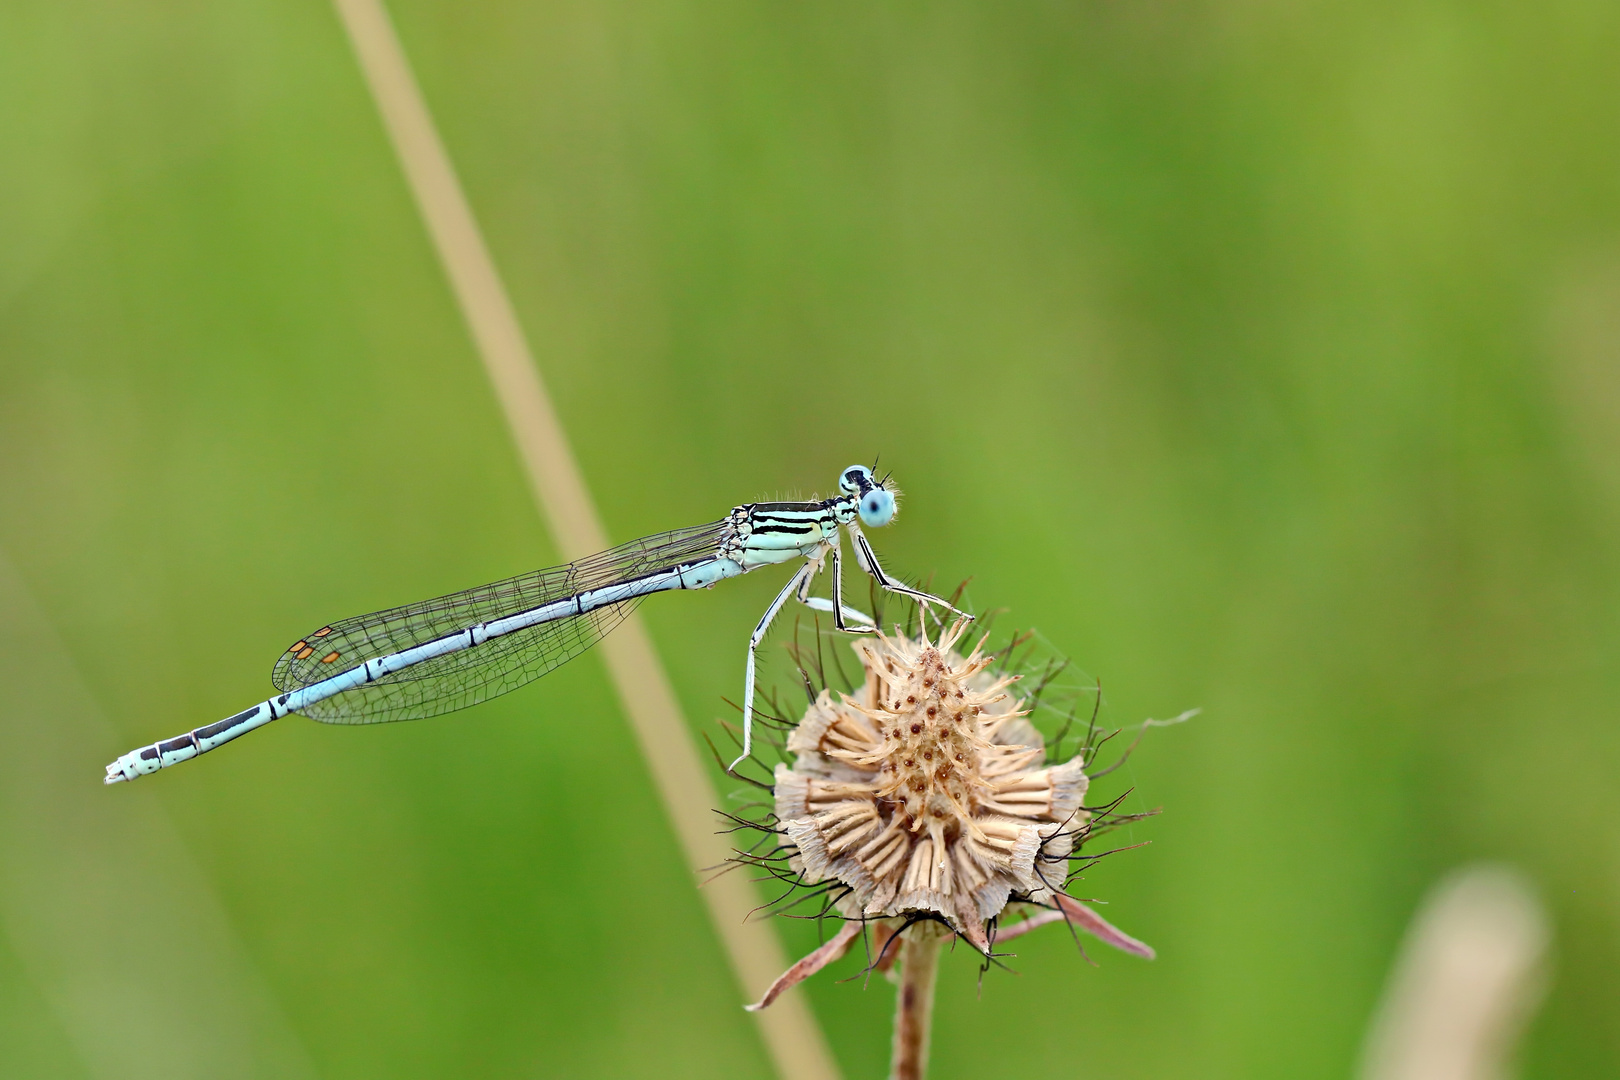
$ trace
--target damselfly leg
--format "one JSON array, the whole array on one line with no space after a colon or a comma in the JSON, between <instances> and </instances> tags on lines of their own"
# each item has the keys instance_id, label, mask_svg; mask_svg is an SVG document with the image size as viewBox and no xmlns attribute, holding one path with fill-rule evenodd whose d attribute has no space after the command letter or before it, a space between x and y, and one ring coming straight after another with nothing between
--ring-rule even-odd
<instances>
[{"instance_id":1,"label":"damselfly leg","mask_svg":"<svg viewBox=\"0 0 1620 1080\"><path fill-rule=\"evenodd\" d=\"M909 597L921 603L937 605L957 615L969 619L973 618L939 597L904 586L890 578L878 563L875 553L859 528L853 521L844 525L850 534L857 562L862 570L866 571L883 590Z\"/></svg>"},{"instance_id":2,"label":"damselfly leg","mask_svg":"<svg viewBox=\"0 0 1620 1080\"><path fill-rule=\"evenodd\" d=\"M818 560L812 558L805 563L774 599L757 625L749 641L747 653L744 692L743 743L740 755L727 768L727 772L734 772L737 766L751 755L751 726L756 675L756 654L758 645L762 642L775 618L788 599L809 582L818 566Z\"/></svg>"},{"instance_id":3,"label":"damselfly leg","mask_svg":"<svg viewBox=\"0 0 1620 1080\"><path fill-rule=\"evenodd\" d=\"M834 617L834 629L845 633L875 633L875 623L871 616L843 604L842 599L841 566L841 544L835 543L831 546L832 572L831 599L809 596L809 589L815 573L819 573L820 567L800 585L798 599L813 610L831 613ZM845 622L846 618L858 625L852 626Z\"/></svg>"},{"instance_id":4,"label":"damselfly leg","mask_svg":"<svg viewBox=\"0 0 1620 1080\"><path fill-rule=\"evenodd\" d=\"M836 538L819 546L767 609L750 639L747 654L744 697L743 742L740 755L726 769L731 773L751 755L751 728L756 671L757 649L788 598L796 594L800 601L815 610L832 612L836 630L847 633L871 633L877 631L872 617L842 604L841 567L841 545ZM920 603L937 605L967 619L973 618L942 599L898 583L883 571L866 538L851 520L842 526L850 532L858 565L884 590L908 597ZM822 568L830 551L833 569L831 600L808 595L811 584ZM861 625L849 626L842 621L845 617Z\"/></svg>"}]
</instances>

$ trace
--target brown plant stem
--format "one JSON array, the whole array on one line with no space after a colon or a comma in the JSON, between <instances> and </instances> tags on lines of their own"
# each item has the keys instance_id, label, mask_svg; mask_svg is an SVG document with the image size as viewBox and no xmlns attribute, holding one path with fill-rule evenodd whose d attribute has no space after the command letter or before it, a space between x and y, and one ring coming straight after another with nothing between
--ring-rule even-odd
<instances>
[{"instance_id":1,"label":"brown plant stem","mask_svg":"<svg viewBox=\"0 0 1620 1080\"><path fill-rule=\"evenodd\" d=\"M904 932L901 945L900 970L890 1080L925 1080L938 957L941 945L947 935L937 924L930 921L915 924Z\"/></svg>"}]
</instances>

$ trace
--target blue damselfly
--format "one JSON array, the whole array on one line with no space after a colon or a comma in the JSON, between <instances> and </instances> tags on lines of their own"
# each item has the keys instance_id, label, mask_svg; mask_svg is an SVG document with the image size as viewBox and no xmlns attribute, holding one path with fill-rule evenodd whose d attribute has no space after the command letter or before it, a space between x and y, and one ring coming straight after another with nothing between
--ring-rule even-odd
<instances>
[{"instance_id":1,"label":"blue damselfly","mask_svg":"<svg viewBox=\"0 0 1620 1080\"><path fill-rule=\"evenodd\" d=\"M856 562L882 589L956 612L948 602L901 584L884 573L859 525L882 527L893 519L897 506L892 488L865 466L851 466L839 476L839 495L822 501L744 504L719 521L646 537L566 565L538 571L412 605L384 610L322 627L291 645L274 665L271 681L282 693L223 720L125 754L106 768L106 784L129 780L197 756L292 712L333 724L368 724L430 717L486 701L544 675L588 649L623 620L644 596L663 591L704 588L763 566L805 560L768 608L749 639L743 700L743 747L732 768L750 755L757 648L783 605L793 597L815 610L830 613L836 631L866 634L874 629L872 617L842 603L841 529L849 534ZM831 598L810 596L810 587L831 556Z\"/></svg>"}]
</instances>

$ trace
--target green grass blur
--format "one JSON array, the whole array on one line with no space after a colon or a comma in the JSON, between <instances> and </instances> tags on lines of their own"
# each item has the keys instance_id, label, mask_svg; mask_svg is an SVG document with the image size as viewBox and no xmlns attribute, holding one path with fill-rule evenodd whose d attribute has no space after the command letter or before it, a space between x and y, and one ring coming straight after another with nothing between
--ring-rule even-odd
<instances>
[{"instance_id":1,"label":"green grass blur","mask_svg":"<svg viewBox=\"0 0 1620 1080\"><path fill-rule=\"evenodd\" d=\"M1520 1056L1526 1078L1620 1073L1620 7L1594 0L1543 3L564 3L394 1L392 10L615 540L711 518L741 500L827 490L838 468L881 452L908 496L877 548L899 572L961 579L1101 677L1116 723L1203 707L1196 723L1151 735L1121 782L1167 813L1135 831L1152 846L1104 863L1083 886L1161 959L1081 961L1060 929L1020 942L1016 977L951 957L943 969L934 1075L1253 1078L1348 1075L1405 923L1428 884L1462 861L1506 860L1533 878L1556 923L1555 979ZM766 1077L769 1069L597 659L452 719L352 730L288 720L173 773L103 790L106 760L258 701L280 649L319 623L557 561L333 11L320 0L13 2L0 6L0 1027L0 1074L21 1077ZM744 636L781 576L761 574L702 596L656 599L643 608L694 726L710 730L739 690ZM807 990L850 1079L882 1074L892 992L850 981L852 960ZM814 944L813 926L783 925L791 950Z\"/></svg>"}]
</instances>

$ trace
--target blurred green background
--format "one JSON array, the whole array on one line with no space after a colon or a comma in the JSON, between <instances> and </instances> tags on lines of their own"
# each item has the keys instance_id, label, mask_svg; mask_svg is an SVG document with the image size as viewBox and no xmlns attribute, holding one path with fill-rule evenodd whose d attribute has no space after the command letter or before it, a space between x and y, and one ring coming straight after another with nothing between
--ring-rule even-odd
<instances>
[{"instance_id":1,"label":"blurred green background","mask_svg":"<svg viewBox=\"0 0 1620 1080\"><path fill-rule=\"evenodd\" d=\"M881 452L908 496L877 547L896 571L961 578L1102 678L1116 723L1203 706L1196 723L1154 734L1118 781L1167 813L1135 831L1153 845L1099 866L1084 888L1161 959L1081 961L1061 930L1019 942L1018 975L943 967L936 1076L1346 1077L1417 899L1448 868L1483 857L1517 864L1537 885L1555 923L1554 982L1520 1055L1526 1078L1620 1074L1620 16L1613 3L624 3L392 0L392 11L615 541L715 517L738 501L828 489L838 468ZM0 6L0 964L0 1072L7 1076L766 1077L770 1070L597 658L455 718L350 731L289 720L173 773L103 790L106 760L256 702L286 642L319 623L556 562L500 416L333 11L323 0L10 2ZM643 608L694 727L709 728L739 690L744 635L781 578L767 574ZM883 1072L892 991L823 975L807 991L849 1078ZM815 943L812 925L781 925L790 950Z\"/></svg>"}]
</instances>

